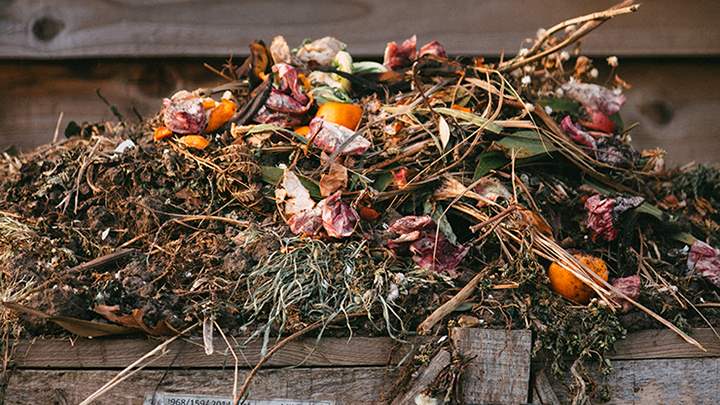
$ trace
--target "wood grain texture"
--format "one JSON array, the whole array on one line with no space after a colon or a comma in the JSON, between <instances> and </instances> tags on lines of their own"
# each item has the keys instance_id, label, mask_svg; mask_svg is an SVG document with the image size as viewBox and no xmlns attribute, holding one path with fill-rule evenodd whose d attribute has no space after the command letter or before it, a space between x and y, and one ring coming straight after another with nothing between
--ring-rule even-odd
<instances>
[{"instance_id":1,"label":"wood grain texture","mask_svg":"<svg viewBox=\"0 0 720 405\"><path fill-rule=\"evenodd\" d=\"M402 395L397 397L392 401L392 405L399 405L412 404L417 396L430 386L443 369L449 365L452 359L450 354L447 350L442 350L436 355L432 359L428 365L420 372L417 378L412 383L410 389Z\"/></svg>"},{"instance_id":2,"label":"wood grain texture","mask_svg":"<svg viewBox=\"0 0 720 405\"><path fill-rule=\"evenodd\" d=\"M79 0L17 0L0 2L0 58L52 58L114 56L224 56L230 53L238 55L247 53L246 44L255 39L271 39L274 35L283 34L293 46L307 38L333 35L351 44L350 51L356 54L381 54L387 41L400 40L415 33L421 42L436 39L444 43L450 53L496 55L501 52L514 53L521 47L523 39L534 36L538 28L551 26L563 20L604 9L618 2L614 0L567 1L491 0L411 1L356 0L268 1L253 0L240 2L228 0L98 0L90 2ZM592 54L649 55L720 55L720 27L715 23L720 17L720 3L713 0L676 1L670 0L654 0L642 4L640 11L632 16L624 16L605 24L586 43L586 50Z\"/></svg>"},{"instance_id":3,"label":"wood grain texture","mask_svg":"<svg viewBox=\"0 0 720 405\"><path fill-rule=\"evenodd\" d=\"M161 99L182 88L192 89L220 84L222 80L202 67L202 59L187 60L116 60L112 61L82 60L63 62L0 62L0 99L7 101L0 103L0 150L12 144L25 149L49 142L52 138L60 112L64 112L61 131L71 119L80 123L114 119L110 111L95 94L97 89L129 119L135 119L133 108L145 117L154 115L161 107ZM686 163L692 160L699 162L720 162L720 128L715 121L716 111L720 110L720 60L687 59L675 60L654 60L633 59L621 61L619 74L635 86L627 92L628 100L623 110L623 116L627 124L639 123L632 133L634 144L640 148L662 147L668 151L667 162L672 165ZM218 59L209 59L216 67L223 62Z\"/></svg>"},{"instance_id":4,"label":"wood grain texture","mask_svg":"<svg viewBox=\"0 0 720 405\"><path fill-rule=\"evenodd\" d=\"M710 328L696 328L691 331L690 335L703 345L707 351L704 352L694 346L688 344L676 334L669 330L648 330L630 333L627 338L616 342L614 352L607 357L614 360L649 359L699 358L704 357L720 357L720 340Z\"/></svg>"},{"instance_id":5,"label":"wood grain texture","mask_svg":"<svg viewBox=\"0 0 720 405\"><path fill-rule=\"evenodd\" d=\"M703 359L669 359L613 361L613 372L606 376L593 375L597 382L607 389L611 399L606 404L638 405L645 404L669 404L706 405L717 404L720 397L720 358L705 358ZM562 403L570 403L571 399L565 386L554 381L555 391Z\"/></svg>"},{"instance_id":6,"label":"wood grain texture","mask_svg":"<svg viewBox=\"0 0 720 405\"><path fill-rule=\"evenodd\" d=\"M527 403L529 391L530 365L530 354L532 342L531 332L527 330L493 330L487 329L455 328L451 331L451 338L461 356L472 359L465 370L462 379L463 400L468 404L516 404Z\"/></svg>"},{"instance_id":7,"label":"wood grain texture","mask_svg":"<svg viewBox=\"0 0 720 405\"><path fill-rule=\"evenodd\" d=\"M66 339L47 339L49 340L24 341L20 342L13 358L15 365L19 368L88 369L101 369L124 368L157 346L159 342L154 340L138 339L77 339L72 343ZM327 367L354 366L386 366L398 361L411 350L411 345L401 345L389 338L354 337L350 342L345 338L323 338L319 344L312 338L291 342L276 354L266 363L266 367L310 366ZM206 355L200 339L176 341L168 346L166 354L150 366L154 368L233 368L234 360L223 341L218 339L214 342L215 352L211 355ZM253 341L245 345L237 345L234 349L241 361L240 368L253 368L261 358L261 341ZM238 343L243 343L242 338L237 338Z\"/></svg>"},{"instance_id":8,"label":"wood grain texture","mask_svg":"<svg viewBox=\"0 0 720 405\"><path fill-rule=\"evenodd\" d=\"M255 377L249 399L270 399L279 398L305 400L335 400L337 405L381 404L383 393L387 391L395 376L395 371L383 368L334 368L312 369L300 368L296 369L270 370L262 371ZM223 396L232 397L233 369L223 370L144 370L135 374L98 399L94 404L125 405L143 404L144 395L159 391ZM10 377L4 404L9 405L48 404L77 404L115 376L116 371L53 371L17 370ZM246 376L243 372L239 374L240 381Z\"/></svg>"}]
</instances>

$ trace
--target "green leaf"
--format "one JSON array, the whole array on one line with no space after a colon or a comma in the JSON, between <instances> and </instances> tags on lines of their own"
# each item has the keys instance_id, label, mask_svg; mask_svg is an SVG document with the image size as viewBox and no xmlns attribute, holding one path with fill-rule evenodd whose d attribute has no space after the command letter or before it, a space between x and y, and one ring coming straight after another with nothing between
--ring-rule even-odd
<instances>
[{"instance_id":1,"label":"green leaf","mask_svg":"<svg viewBox=\"0 0 720 405\"><path fill-rule=\"evenodd\" d=\"M617 112L614 114L609 116L609 118L615 125L615 132L618 133L622 133L624 129L624 121L623 121L619 112Z\"/></svg>"},{"instance_id":2,"label":"green leaf","mask_svg":"<svg viewBox=\"0 0 720 405\"><path fill-rule=\"evenodd\" d=\"M388 186L392 183L393 179L392 173L388 172L383 172L378 175L373 184L373 186L377 191L382 192L386 190Z\"/></svg>"},{"instance_id":3,"label":"green leaf","mask_svg":"<svg viewBox=\"0 0 720 405\"><path fill-rule=\"evenodd\" d=\"M319 106L325 103L330 102L351 103L352 99L343 89L330 87L331 86L319 86L312 89L312 94Z\"/></svg>"},{"instance_id":4,"label":"green leaf","mask_svg":"<svg viewBox=\"0 0 720 405\"><path fill-rule=\"evenodd\" d=\"M284 169L272 166L261 166L261 176L263 181L269 184L278 185L282 181ZM319 185L314 180L302 175L298 175L299 180L308 191L312 197L321 199L323 198L320 192Z\"/></svg>"},{"instance_id":5,"label":"green leaf","mask_svg":"<svg viewBox=\"0 0 720 405\"><path fill-rule=\"evenodd\" d=\"M565 98L547 98L538 100L538 104L544 107L550 107L554 113L567 113L576 115L580 113L581 109L581 104L573 100Z\"/></svg>"},{"instance_id":6,"label":"green leaf","mask_svg":"<svg viewBox=\"0 0 720 405\"><path fill-rule=\"evenodd\" d=\"M352 62L352 73L355 74L378 73L383 73L389 70L382 64L377 62L369 61L361 61L357 62Z\"/></svg>"},{"instance_id":7,"label":"green leaf","mask_svg":"<svg viewBox=\"0 0 720 405\"><path fill-rule=\"evenodd\" d=\"M511 157L512 151L515 150L515 155L517 159L522 159L549 153L558 150L553 144L548 141L542 141L538 133L530 131L522 131L506 136L492 144L504 151L507 157Z\"/></svg>"},{"instance_id":8,"label":"green leaf","mask_svg":"<svg viewBox=\"0 0 720 405\"><path fill-rule=\"evenodd\" d=\"M502 127L483 118L473 113L442 107L433 108L439 114L450 116L461 122L467 122L479 127L484 127L487 131L498 134L502 131Z\"/></svg>"},{"instance_id":9,"label":"green leaf","mask_svg":"<svg viewBox=\"0 0 720 405\"><path fill-rule=\"evenodd\" d=\"M509 162L504 153L499 151L486 151L479 155L477 164L472 179L474 181L488 174L490 171L498 169L505 165Z\"/></svg>"}]
</instances>

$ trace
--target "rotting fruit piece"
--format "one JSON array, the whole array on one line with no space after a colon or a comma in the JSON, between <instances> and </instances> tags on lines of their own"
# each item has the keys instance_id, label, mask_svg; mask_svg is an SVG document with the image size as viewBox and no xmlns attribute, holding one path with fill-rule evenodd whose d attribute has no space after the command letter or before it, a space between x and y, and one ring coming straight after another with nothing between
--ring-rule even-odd
<instances>
[{"instance_id":1,"label":"rotting fruit piece","mask_svg":"<svg viewBox=\"0 0 720 405\"><path fill-rule=\"evenodd\" d=\"M548 275L552 290L573 302L584 305L590 302L595 293L593 289L584 283L579 279L569 270L557 262L553 262L548 269ZM605 281L608 281L608 275L609 275L605 261L599 258L590 255L579 253L575 253L574 257L585 266L593 271Z\"/></svg>"},{"instance_id":2,"label":"rotting fruit piece","mask_svg":"<svg viewBox=\"0 0 720 405\"><path fill-rule=\"evenodd\" d=\"M214 107L211 111L209 117L207 126L205 131L209 133L217 130L229 121L232 117L237 109L237 105L233 102L229 100L224 99Z\"/></svg>"},{"instance_id":3,"label":"rotting fruit piece","mask_svg":"<svg viewBox=\"0 0 720 405\"><path fill-rule=\"evenodd\" d=\"M363 111L362 107L357 104L334 102L327 102L318 108L316 116L330 122L343 126L352 130L355 130L361 119Z\"/></svg>"},{"instance_id":4,"label":"rotting fruit piece","mask_svg":"<svg viewBox=\"0 0 720 405\"><path fill-rule=\"evenodd\" d=\"M153 137L154 141L158 141L171 137L174 133L169 129L166 127L162 126L157 128L154 131Z\"/></svg>"},{"instance_id":5,"label":"rotting fruit piece","mask_svg":"<svg viewBox=\"0 0 720 405\"><path fill-rule=\"evenodd\" d=\"M198 135L187 135L180 138L179 141L182 144L190 148L201 150L205 149L209 144L208 140L202 136Z\"/></svg>"}]
</instances>

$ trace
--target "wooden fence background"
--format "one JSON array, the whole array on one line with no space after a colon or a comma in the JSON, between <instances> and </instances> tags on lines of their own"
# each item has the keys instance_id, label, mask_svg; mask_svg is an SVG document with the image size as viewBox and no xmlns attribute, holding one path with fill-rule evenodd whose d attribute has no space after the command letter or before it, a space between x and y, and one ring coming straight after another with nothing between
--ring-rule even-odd
<instances>
[{"instance_id":1,"label":"wooden fence background","mask_svg":"<svg viewBox=\"0 0 720 405\"><path fill-rule=\"evenodd\" d=\"M243 56L247 51L247 44L254 39L270 40L275 34L283 34L294 45L306 38L333 35L345 41L355 56L379 56L388 40L400 40L416 32L420 41L441 40L451 54L497 56L504 52L513 53L540 27L547 27L561 20L608 7L616 0L473 0L305 0L254 0L232 1L182 0L0 0L0 150L14 144L25 149L51 140L61 111L63 115L62 129L70 120L82 122L113 118L109 110L97 97L96 89L128 117L153 114L159 107L161 98L180 88L193 88L217 82L217 78L201 66L204 61L218 66L227 55ZM720 129L715 120L720 104L720 2L716 0L652 0L643 3L638 13L611 21L593 33L583 46L585 53L598 57L597 64L602 67L605 55L621 56L620 75L634 85L623 113L626 121L640 124L633 134L635 144L642 148L659 146L669 151L671 163L720 161Z\"/></svg>"}]
</instances>

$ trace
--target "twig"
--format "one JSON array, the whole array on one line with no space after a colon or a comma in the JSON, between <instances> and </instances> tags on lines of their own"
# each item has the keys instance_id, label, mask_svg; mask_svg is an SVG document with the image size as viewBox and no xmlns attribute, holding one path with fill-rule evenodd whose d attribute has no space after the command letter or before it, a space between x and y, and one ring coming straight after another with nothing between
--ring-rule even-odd
<instances>
[{"instance_id":1,"label":"twig","mask_svg":"<svg viewBox=\"0 0 720 405\"><path fill-rule=\"evenodd\" d=\"M147 364L141 366L135 370L133 370L136 366L140 365L144 360L153 356L157 353L162 351L170 344L181 336L186 334L196 327L198 324L194 324L170 339L160 344L155 348L122 370L114 377L104 385L97 390L80 403L79 405L87 405L95 400L118 384L146 366ZM148 364L158 359L157 358L150 361Z\"/></svg>"},{"instance_id":2,"label":"twig","mask_svg":"<svg viewBox=\"0 0 720 405\"><path fill-rule=\"evenodd\" d=\"M234 398L233 404L237 405L247 392L254 377L260 369L272 356L289 343L298 338L312 331L326 326L327 324L325 321L321 320L313 323L285 338L273 346L267 353L247 375L243 384L239 392ZM329 323L356 317L367 315L365 312L356 312L354 313L340 315L328 322Z\"/></svg>"},{"instance_id":3,"label":"twig","mask_svg":"<svg viewBox=\"0 0 720 405\"><path fill-rule=\"evenodd\" d=\"M58 141L59 135L59 131L60 127L64 114L65 113L61 111L58 118L54 132L53 138L52 140L52 144L54 144Z\"/></svg>"},{"instance_id":4,"label":"twig","mask_svg":"<svg viewBox=\"0 0 720 405\"><path fill-rule=\"evenodd\" d=\"M432 327L452 312L473 294L477 286L486 275L486 271L492 267L489 265L482 269L454 296L449 300L439 307L418 326L418 333L423 334L427 334Z\"/></svg>"},{"instance_id":5,"label":"twig","mask_svg":"<svg viewBox=\"0 0 720 405\"><path fill-rule=\"evenodd\" d=\"M603 11L590 14L586 16L572 19L578 21L589 20L565 39L557 44L543 51L528 57L515 58L507 62L500 65L497 69L501 72L511 71L556 52L575 42L595 29L612 17L637 11L639 7L638 4L622 7L623 5L631 3L631 1L626 1Z\"/></svg>"}]
</instances>

